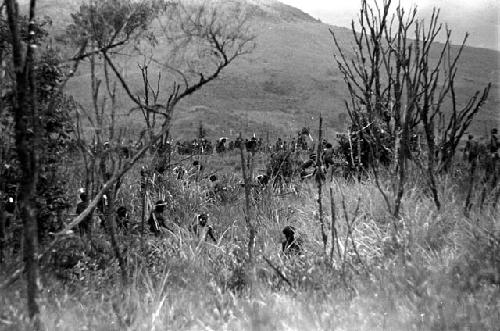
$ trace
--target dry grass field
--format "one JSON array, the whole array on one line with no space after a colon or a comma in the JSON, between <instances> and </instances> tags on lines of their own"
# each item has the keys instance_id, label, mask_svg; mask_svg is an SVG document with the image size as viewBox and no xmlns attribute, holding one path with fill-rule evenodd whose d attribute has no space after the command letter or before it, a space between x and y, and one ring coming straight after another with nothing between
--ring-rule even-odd
<instances>
[{"instance_id":1,"label":"dry grass field","mask_svg":"<svg viewBox=\"0 0 500 331\"><path fill-rule=\"evenodd\" d=\"M480 211L475 209L467 218L463 213L463 183L458 176L441 178L440 192L444 205L439 212L417 179L409 183L398 224L404 229L400 238L391 238L393 220L372 177L350 181L342 179L327 182L325 189L332 188L339 242L331 263L323 258L317 213L317 195L314 183L294 181L279 192L269 189L253 194L252 220L257 224L256 264L250 269L240 257L246 249L246 230L244 220L244 196L238 183L241 177L238 152L223 156L205 156L206 174L217 170L230 193L225 203L207 203L204 198L209 184L207 179L186 186L170 177L151 188L151 202L161 197L169 201L167 218L179 225L174 232L160 239L136 234L120 235L121 246L128 254L131 282L124 291L119 285L119 270L105 237L97 235L94 244L103 254L100 262L88 256L72 269L60 274L44 273L41 303L43 321L49 330L494 330L500 321L498 278L498 262L499 246L489 234L498 233L499 207L494 205ZM23 307L22 292L19 284L0 294L1 329L12 330L29 329ZM118 199L132 210L132 223L139 228L140 218L137 171L126 178ZM218 237L217 243L201 241L185 230L197 212L208 212ZM293 224L304 241L303 255L287 257L281 253L281 228ZM327 233L331 230L330 198L327 193L325 197ZM68 236L67 244L82 245L78 236ZM261 154L256 163L259 170L265 159ZM350 236L346 224L352 224ZM384 187L390 186L389 181L383 181ZM274 268L287 278L286 282ZM108 264L103 270L99 263Z\"/></svg>"}]
</instances>

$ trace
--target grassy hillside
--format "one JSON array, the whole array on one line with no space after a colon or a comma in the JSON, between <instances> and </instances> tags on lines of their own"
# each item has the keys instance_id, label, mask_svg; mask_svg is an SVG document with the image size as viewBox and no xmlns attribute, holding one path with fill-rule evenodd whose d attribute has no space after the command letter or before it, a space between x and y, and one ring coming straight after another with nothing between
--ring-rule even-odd
<instances>
[{"instance_id":1,"label":"grassy hillside","mask_svg":"<svg viewBox=\"0 0 500 331\"><path fill-rule=\"evenodd\" d=\"M241 131L250 134L254 132L288 135L304 125L315 127L316 119L320 113L325 117L328 128L327 135L332 137L336 131L343 129L344 125L338 121L338 115L345 111L344 103L347 93L342 77L333 60L333 43L328 29L332 27L344 48L350 49L352 37L348 29L331 26L321 23L299 10L272 0L245 1L254 13L253 23L258 45L252 54L240 59L224 72L218 80L213 82L181 104L176 111L173 130L176 137L193 136L200 121L204 123L211 138ZM499 124L498 108L500 104L500 68L498 52L485 49L467 48L462 56L461 69L456 80L457 94L462 101L473 92L486 86L488 82L493 82L493 88L488 101L472 125L471 131L482 135L486 130ZM41 6L41 10L53 17L57 17L57 24L64 25L68 20L64 18L78 1L71 2L52 0ZM87 78L87 71L83 65L78 77L70 82L68 91L84 104L88 104L90 87ZM140 90L140 74L136 64L142 62L142 56L129 57L122 63L124 70L134 89ZM132 115L127 121L127 126L140 128L140 117ZM127 110L130 104L124 95L119 108ZM166 51L160 47L154 50L159 57Z\"/></svg>"},{"instance_id":2,"label":"grassy hillside","mask_svg":"<svg viewBox=\"0 0 500 331\"><path fill-rule=\"evenodd\" d=\"M328 187L332 189L338 239L333 264L323 263L321 235L317 214L316 188L314 182L295 180L279 194L270 189L252 193L252 219L258 227L255 266L256 280L252 281L250 268L243 263L246 241L243 187L237 185L240 177L239 156L236 151L223 157L209 156L203 159L206 173L227 169L219 176L228 189L229 203L207 203L205 197L210 185L206 179L189 185L167 176L150 187L152 202L164 195L168 200L167 219L177 224L174 233L159 237L120 233L119 240L126 249L130 267L130 283L125 291L118 286L119 269L104 233L95 226L94 245L99 248L100 263L88 257L72 269L50 273L50 265L45 267L40 305L43 324L50 330L322 330L370 331L409 330L496 330L499 322L498 253L499 207L491 205L480 210L475 207L469 218L462 213L466 180L448 175L439 179L439 190L443 207L437 211L418 171L411 172L398 223L401 231L396 241L392 230L395 222L388 212L382 195L373 179L345 181L341 177L326 183L324 198L326 230L330 235L330 203ZM23 293L16 285L0 292L0 330L30 330L23 312ZM133 225L140 227L139 171L126 175L118 201L131 208ZM187 229L195 213L208 212L218 238L217 243L201 241ZM285 225L294 225L304 242L304 255L286 256L280 252L281 231ZM64 171L70 179L75 192L81 172L69 168ZM77 236L65 239L68 250L83 247ZM291 284L286 283L263 257L267 258ZM11 270L0 268L0 280ZM384 178L381 185L390 187L390 177ZM478 187L474 194L475 203L481 194Z\"/></svg>"}]
</instances>

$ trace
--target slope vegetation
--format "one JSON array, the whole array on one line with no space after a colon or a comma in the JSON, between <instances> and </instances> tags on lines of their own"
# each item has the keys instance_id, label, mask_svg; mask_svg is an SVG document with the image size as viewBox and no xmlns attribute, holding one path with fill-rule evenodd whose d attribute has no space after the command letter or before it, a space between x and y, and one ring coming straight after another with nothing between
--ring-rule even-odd
<instances>
[{"instance_id":1,"label":"slope vegetation","mask_svg":"<svg viewBox=\"0 0 500 331\"><path fill-rule=\"evenodd\" d=\"M204 124L211 139L221 135L235 134L240 131L247 134L293 135L295 130L304 126L316 127L316 119L320 113L326 118L327 135L331 136L345 127L338 114L345 113L344 100L348 97L343 78L333 60L333 45L329 30L333 30L346 50L351 49L352 35L348 29L323 24L300 10L273 0L238 0L253 12L252 22L257 38L257 47L253 53L237 61L221 75L220 79L210 84L179 106L175 113L174 135L187 137L194 135L201 120ZM486 86L489 81L494 84L489 99L471 127L471 131L477 134L483 134L490 128L499 125L498 107L500 103L499 82L500 73L499 52L477 48L466 48L461 59L461 67L456 80L457 94L462 101L473 92ZM54 18L54 26L58 30L70 21L69 13L77 8L78 1L51 0L43 3L40 8L43 13ZM77 78L69 83L69 92L84 105L88 105L89 96L88 69L83 65ZM141 88L141 77L137 65L143 61L141 55L126 58L122 64L124 71L132 86L139 92ZM139 116L123 117L129 127L140 129ZM125 96L121 100L120 108L127 114L130 104ZM165 50L160 47L155 50L160 57Z\"/></svg>"}]
</instances>

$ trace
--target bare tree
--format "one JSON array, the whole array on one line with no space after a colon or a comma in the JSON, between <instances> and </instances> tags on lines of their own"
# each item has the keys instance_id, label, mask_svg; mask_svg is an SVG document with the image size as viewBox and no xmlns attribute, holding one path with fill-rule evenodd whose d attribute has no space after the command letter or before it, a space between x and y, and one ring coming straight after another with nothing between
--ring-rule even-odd
<instances>
[{"instance_id":1,"label":"bare tree","mask_svg":"<svg viewBox=\"0 0 500 331\"><path fill-rule=\"evenodd\" d=\"M153 104L157 104L160 93L160 87L162 76L160 70L154 86L152 84L150 76L150 66L152 62L151 58L143 64L138 64L139 70L140 68L143 84L144 94L143 101L147 108L148 107ZM149 136L149 138L153 137L155 131L157 120L156 113L152 113L146 110L141 108L141 111L144 117L144 118Z\"/></svg>"},{"instance_id":2,"label":"bare tree","mask_svg":"<svg viewBox=\"0 0 500 331\"><path fill-rule=\"evenodd\" d=\"M90 64L90 81L93 113L80 105L80 112L85 115L92 128L87 134L91 136L91 141L87 142L78 117L77 134L78 144L84 160L87 171L85 176L86 188L89 196L93 197L104 183L118 170L130 155L130 146L123 143L124 129L117 129L116 110L117 88L116 83L111 81L106 63L104 63L104 80L97 78L96 59L96 54L91 54L89 58ZM123 286L127 285L128 276L126 262L118 242L115 208L115 203L121 182L119 179L111 188L105 191L105 200L101 201L100 215L104 224L104 228L109 236L114 253L118 261L121 272L121 281ZM105 93L100 92L104 84Z\"/></svg>"},{"instance_id":3,"label":"bare tree","mask_svg":"<svg viewBox=\"0 0 500 331\"><path fill-rule=\"evenodd\" d=\"M154 118L159 117L162 127L169 126L174 107L183 99L218 77L222 70L229 65L237 58L252 51L254 35L250 32L248 23L249 15L238 6L219 7L207 4L182 4L178 2L138 2L126 1L118 3L111 1L103 1L84 6L74 18L74 22L69 28L70 35L86 36L78 39L72 38L78 46L85 46L87 50L77 58L86 58L92 53L97 53L102 56L116 76L122 87L134 105L132 111L139 110L144 114L148 128L154 130L150 115ZM117 50L129 45L133 40L136 46L135 50L146 55L148 63L154 63L158 69L166 71L172 79L160 85L161 73L159 72L156 87L152 87L149 81L150 67L144 65L140 67L144 85L144 95L134 92L126 76L120 68ZM154 19L162 33L156 34L146 32L143 28ZM154 46L160 44L167 51L165 58L154 57Z\"/></svg>"},{"instance_id":4,"label":"bare tree","mask_svg":"<svg viewBox=\"0 0 500 331\"><path fill-rule=\"evenodd\" d=\"M490 84L484 90L476 92L462 107L457 105L454 84L460 56L465 46L467 35L459 47L451 46L451 30L445 27L446 41L441 45L435 43L436 38L443 28L438 22L439 10L434 10L427 26L416 18L417 12L415 8L407 12L399 4L391 15L391 0L385 0L380 8L376 2L374 9L366 0L362 0L358 26L352 21L352 29L354 40L353 57L349 58L337 39L335 33L331 31L337 51L335 58L347 84L351 99L346 106L354 127L359 128L366 127L361 138L368 142L373 156L370 162L375 172L382 151L389 150L394 157L394 170L397 180L394 191L394 198L392 212L396 218L399 214L406 181L408 160L414 160L417 165L424 167L414 152L416 138L424 131L427 149L425 155L427 181L437 208L441 206L438 194L435 173L447 170L452 162L459 141L488 96ZM439 55L433 58L430 53L436 51Z\"/></svg>"},{"instance_id":5,"label":"bare tree","mask_svg":"<svg viewBox=\"0 0 500 331\"><path fill-rule=\"evenodd\" d=\"M110 177L105 180L85 209L59 232L55 234L53 241L46 246L38 258L47 254L68 231L76 226L91 214L103 197L143 156L154 144L168 136L174 109L179 102L218 77L222 70L239 57L250 52L254 48L253 37L248 28L248 16L240 11L219 12L218 8L196 5L187 7L180 5L166 5L160 1L119 1L105 0L80 6L80 12L73 15L74 22L68 28L68 37L79 51L72 59L74 65L67 79L73 75L81 61L93 55L100 55L134 105L133 110L143 110L162 118L161 127L142 148L122 163L117 165ZM178 56L177 60L189 58L185 55L192 54L197 61L184 61L186 65L183 70L175 70L165 62L165 66L178 73L168 87L162 87L162 91L168 91L167 95L152 104L146 104L142 96L134 94L130 85L115 59L119 55L117 51L125 49L142 38L154 38L147 34L147 29L152 20L160 12L163 16L163 24L164 41L172 46L172 57ZM0 288L5 288L18 278L24 270L30 270L27 266L19 268L1 284ZM195 62L200 66L192 67ZM184 56L180 55L185 50Z\"/></svg>"},{"instance_id":6,"label":"bare tree","mask_svg":"<svg viewBox=\"0 0 500 331\"><path fill-rule=\"evenodd\" d=\"M162 103L156 91L153 105L146 102L146 96L134 95L128 83L113 60L106 50L102 53L119 80L127 94L136 106L135 108L155 114L163 117L162 127L169 126L174 107L183 99L218 77L222 70L229 65L237 58L252 51L254 45L253 41L254 37L249 30L248 22L249 16L238 7L234 8L230 7L226 11L218 7L207 5L183 5L177 2L174 6L167 6L163 15L157 18L158 23L161 27L163 34L157 37L157 43L161 44L169 50L165 58L150 57L160 68L167 71L174 79L161 88L170 91L167 96L162 98Z\"/></svg>"}]
</instances>

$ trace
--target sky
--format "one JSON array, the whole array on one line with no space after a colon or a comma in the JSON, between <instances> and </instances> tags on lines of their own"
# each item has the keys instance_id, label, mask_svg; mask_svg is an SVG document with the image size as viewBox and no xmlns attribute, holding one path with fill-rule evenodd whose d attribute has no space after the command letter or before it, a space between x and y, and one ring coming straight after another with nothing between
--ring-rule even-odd
<instances>
[{"instance_id":1,"label":"sky","mask_svg":"<svg viewBox=\"0 0 500 331\"><path fill-rule=\"evenodd\" d=\"M454 42L461 40L466 32L469 32L470 36L467 44L471 46L491 48L500 51L499 42L499 33L500 1L494 0L400 0L402 5L409 7L416 3L419 15L423 18L427 17L432 11L433 6L441 9L440 17L443 23L447 23L454 32ZM357 0L279 0L282 2L298 8L316 18L318 18L325 23L340 26L350 26L352 19L358 14L361 1ZM393 0L393 6L396 6L398 0Z\"/></svg>"}]
</instances>

